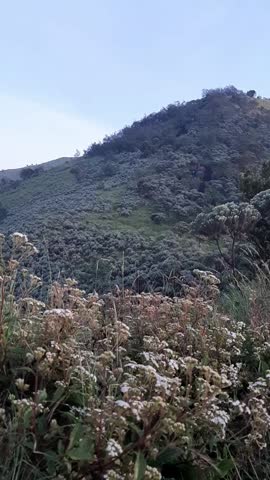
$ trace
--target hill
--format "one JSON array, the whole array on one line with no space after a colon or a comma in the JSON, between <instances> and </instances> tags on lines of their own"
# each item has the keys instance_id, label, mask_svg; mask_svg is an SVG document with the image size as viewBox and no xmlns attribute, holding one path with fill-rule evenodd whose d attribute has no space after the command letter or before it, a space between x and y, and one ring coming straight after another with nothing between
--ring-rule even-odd
<instances>
[{"instance_id":1,"label":"hill","mask_svg":"<svg viewBox=\"0 0 270 480\"><path fill-rule=\"evenodd\" d=\"M144 290L161 290L171 294L180 289L183 276L187 277L193 268L206 266L218 270L220 266L211 243L198 241L190 232L189 225L197 214L223 202L240 200L239 173L248 167L259 165L270 158L270 116L269 101L241 92L232 87L205 91L202 98L187 103L170 105L159 112L150 115L87 149L83 157L45 171L18 184L2 187L0 201L8 214L0 225L2 232L24 231L38 245L40 253L36 266L37 273L47 276L47 281L52 277L76 277L84 289L108 290L117 284Z\"/></svg>"},{"instance_id":2,"label":"hill","mask_svg":"<svg viewBox=\"0 0 270 480\"><path fill-rule=\"evenodd\" d=\"M13 169L1 170L0 173L0 182L3 178L5 180L9 180L16 181L20 179L23 168L16 168L18 169ZM67 164L71 161L71 157L62 157L57 159L42 163L42 167L45 171L46 170ZM30 168L35 170L35 169L39 169L40 165L31 165Z\"/></svg>"}]
</instances>

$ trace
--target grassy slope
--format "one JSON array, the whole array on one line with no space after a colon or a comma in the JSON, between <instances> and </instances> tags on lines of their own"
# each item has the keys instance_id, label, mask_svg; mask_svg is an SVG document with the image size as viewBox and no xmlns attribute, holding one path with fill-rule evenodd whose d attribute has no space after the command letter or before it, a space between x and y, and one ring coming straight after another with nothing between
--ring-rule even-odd
<instances>
[{"instance_id":1,"label":"grassy slope","mask_svg":"<svg viewBox=\"0 0 270 480\"><path fill-rule=\"evenodd\" d=\"M36 197L45 198L48 196L53 196L65 193L71 188L75 186L74 176L71 174L69 169L65 168L60 168L45 172L40 176L34 177L21 183L18 188L0 194L0 200L6 208L11 208L23 205L28 205L35 200Z\"/></svg>"},{"instance_id":2,"label":"grassy slope","mask_svg":"<svg viewBox=\"0 0 270 480\"><path fill-rule=\"evenodd\" d=\"M95 225L99 227L107 227L112 230L123 232L132 232L136 231L146 235L156 236L160 234L168 232L171 228L173 223L169 221L161 225L154 224L151 220L151 215L155 210L153 205L149 201L147 206L140 207L136 209L127 217L121 215L115 211L126 189L126 185L108 190L96 190L95 194L97 202L107 202L112 205L112 211L111 215L92 212L89 212L81 217L81 223L85 228ZM21 207L30 208L35 199L43 200L46 204L46 198L68 195L72 191L76 192L80 188L69 168L62 167L47 171L40 176L34 177L21 183L16 189L6 192L0 193L0 200L4 206L11 211L19 206Z\"/></svg>"}]
</instances>

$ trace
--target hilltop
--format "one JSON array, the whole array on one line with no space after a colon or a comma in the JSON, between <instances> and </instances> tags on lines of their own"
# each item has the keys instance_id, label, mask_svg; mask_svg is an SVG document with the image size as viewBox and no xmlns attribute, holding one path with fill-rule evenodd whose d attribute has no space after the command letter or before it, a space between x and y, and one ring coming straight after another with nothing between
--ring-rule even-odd
<instances>
[{"instance_id":1,"label":"hilltop","mask_svg":"<svg viewBox=\"0 0 270 480\"><path fill-rule=\"evenodd\" d=\"M268 100L257 98L252 91L246 94L231 87L205 91L201 99L185 103L176 103L148 116L97 144L91 145L82 157L43 170L37 175L19 182L2 185L0 193L0 201L7 213L0 226L2 232L24 231L38 245L40 252L36 265L37 272L50 278L75 276L86 290L107 290L117 284L144 290L161 290L171 294L180 288L182 275L187 276L189 271L196 267L218 269L219 265L211 243L198 241L190 232L190 224L198 214L226 201L238 201L241 197L239 189L239 174L247 168L259 165L270 158L270 112Z\"/></svg>"}]
</instances>

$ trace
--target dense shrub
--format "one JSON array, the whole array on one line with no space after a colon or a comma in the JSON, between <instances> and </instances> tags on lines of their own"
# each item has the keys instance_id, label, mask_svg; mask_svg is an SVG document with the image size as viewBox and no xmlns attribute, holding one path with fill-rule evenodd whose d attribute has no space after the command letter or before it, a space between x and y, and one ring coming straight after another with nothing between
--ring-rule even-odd
<instances>
[{"instance_id":1,"label":"dense shrub","mask_svg":"<svg viewBox=\"0 0 270 480\"><path fill-rule=\"evenodd\" d=\"M97 293L88 295L78 289L76 282L69 279L63 286L56 282L51 286L47 305L35 299L35 291L40 288L41 280L19 265L36 252L24 235L16 234L12 236L12 256L1 263L0 325L1 331L0 354L0 470L1 478L37 480L106 479L177 479L181 478L228 479L269 478L269 428L270 424L269 381L270 355L269 351L270 331L266 318L269 311L269 278L266 274L259 281L260 288L244 285L239 292L238 302L226 300L226 311L246 301L246 321L225 315L217 309L219 280L209 271L194 270L198 282L186 287L184 297L171 299L158 294L135 294L124 289L99 297ZM15 278L23 277L19 292L15 287Z\"/></svg>"},{"instance_id":2,"label":"dense shrub","mask_svg":"<svg viewBox=\"0 0 270 480\"><path fill-rule=\"evenodd\" d=\"M39 175L44 172L44 170L42 166L36 166L32 167L26 167L21 170L20 175L21 179L23 180L27 180L31 178Z\"/></svg>"},{"instance_id":3,"label":"dense shrub","mask_svg":"<svg viewBox=\"0 0 270 480\"><path fill-rule=\"evenodd\" d=\"M4 207L3 206L1 202L0 203L0 223L6 218L8 213L6 208Z\"/></svg>"},{"instance_id":4,"label":"dense shrub","mask_svg":"<svg viewBox=\"0 0 270 480\"><path fill-rule=\"evenodd\" d=\"M250 170L246 170L241 174L240 179L240 187L241 191L246 199L250 200L257 194L270 188L270 161L264 162L260 168L255 170L251 169Z\"/></svg>"},{"instance_id":5,"label":"dense shrub","mask_svg":"<svg viewBox=\"0 0 270 480\"><path fill-rule=\"evenodd\" d=\"M193 230L198 234L216 241L219 252L221 256L232 269L235 273L236 263L236 248L239 241L252 230L261 218L259 211L252 204L244 203L236 204L232 202L217 206L208 213L203 213L199 214L193 223ZM221 248L220 241L225 236L230 238L229 256L223 253Z\"/></svg>"}]
</instances>

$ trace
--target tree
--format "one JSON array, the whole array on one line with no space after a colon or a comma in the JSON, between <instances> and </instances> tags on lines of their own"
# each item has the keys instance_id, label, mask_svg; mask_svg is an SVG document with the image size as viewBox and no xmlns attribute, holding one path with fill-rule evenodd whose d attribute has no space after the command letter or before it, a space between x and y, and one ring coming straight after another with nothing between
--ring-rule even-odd
<instances>
[{"instance_id":1,"label":"tree","mask_svg":"<svg viewBox=\"0 0 270 480\"><path fill-rule=\"evenodd\" d=\"M246 95L247 93L247 97L248 96L252 98L254 98L256 95L256 91L252 89L252 90L247 91Z\"/></svg>"},{"instance_id":2,"label":"tree","mask_svg":"<svg viewBox=\"0 0 270 480\"><path fill-rule=\"evenodd\" d=\"M26 180L34 176L35 174L35 170L33 168L29 167L26 167L22 169L20 173L20 178L21 176L22 180Z\"/></svg>"},{"instance_id":3,"label":"tree","mask_svg":"<svg viewBox=\"0 0 270 480\"><path fill-rule=\"evenodd\" d=\"M158 213L154 213L151 215L151 219L153 222L154 223L159 225L160 224L165 221L166 221L166 215L164 213L160 212Z\"/></svg>"},{"instance_id":4,"label":"tree","mask_svg":"<svg viewBox=\"0 0 270 480\"><path fill-rule=\"evenodd\" d=\"M236 250L237 242L255 226L261 216L258 210L252 205L245 203L236 204L233 202L232 202L214 207L210 213L202 213L198 215L193 224L193 228L195 232L216 242L218 250L221 256L232 269L233 273L235 273L236 263ZM225 235L231 239L230 253L227 256L222 250L220 241Z\"/></svg>"},{"instance_id":5,"label":"tree","mask_svg":"<svg viewBox=\"0 0 270 480\"><path fill-rule=\"evenodd\" d=\"M253 170L247 170L240 175L240 189L243 195L246 200L251 200L254 196L260 192L270 189L270 161L265 161L259 169Z\"/></svg>"}]
</instances>

